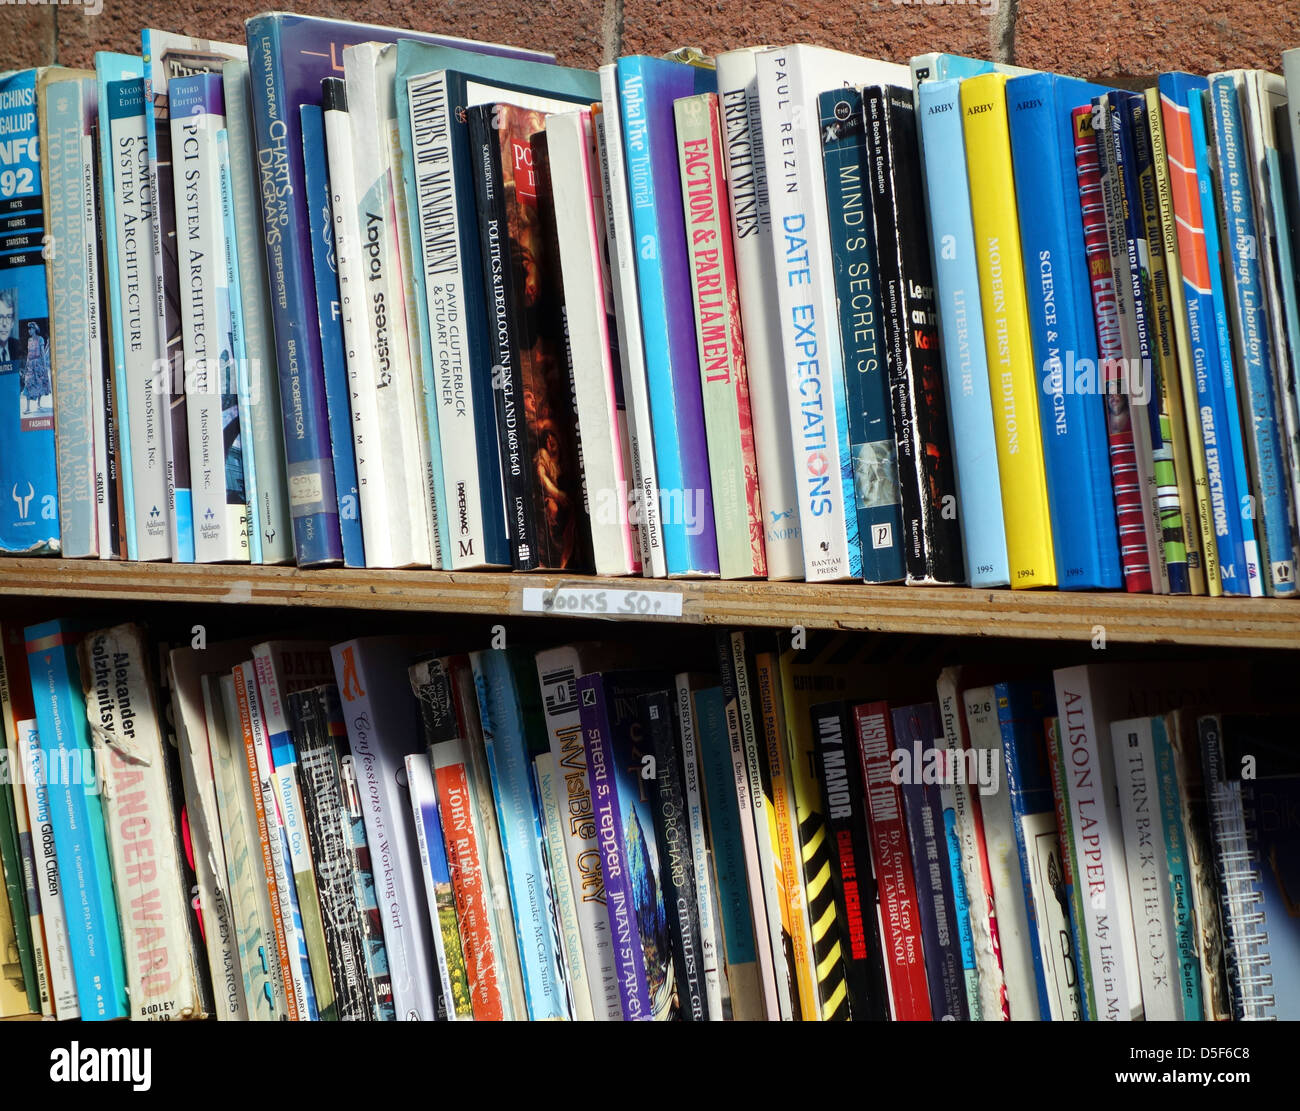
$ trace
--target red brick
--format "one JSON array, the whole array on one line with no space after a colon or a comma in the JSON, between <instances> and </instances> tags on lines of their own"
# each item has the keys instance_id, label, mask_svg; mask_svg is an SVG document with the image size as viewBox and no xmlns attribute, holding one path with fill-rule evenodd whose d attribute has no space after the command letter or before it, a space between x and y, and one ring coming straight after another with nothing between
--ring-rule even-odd
<instances>
[{"instance_id":1,"label":"red brick","mask_svg":"<svg viewBox=\"0 0 1300 1111\"><path fill-rule=\"evenodd\" d=\"M1237 67L1279 69L1282 50L1300 45L1300 4L1292 0L1281 2L1243 3L1238 0L1020 0L1015 21L1013 55L1017 64L1089 77L1148 75L1177 68L1202 73Z\"/></svg>"},{"instance_id":2,"label":"red brick","mask_svg":"<svg viewBox=\"0 0 1300 1111\"><path fill-rule=\"evenodd\" d=\"M0 7L0 36L6 44L5 67L23 68L51 64L55 59L55 8L50 5L25 5L17 4Z\"/></svg>"},{"instance_id":3,"label":"red brick","mask_svg":"<svg viewBox=\"0 0 1300 1111\"><path fill-rule=\"evenodd\" d=\"M622 53L660 53L680 45L697 45L710 54L748 44L806 42L902 63L920 52L943 51L985 57L991 57L993 26L991 8L976 1L958 4L895 3L890 0L869 0L849 4L819 0L792 3L767 0L716 0L690 4L680 0L624 0Z\"/></svg>"},{"instance_id":4,"label":"red brick","mask_svg":"<svg viewBox=\"0 0 1300 1111\"><path fill-rule=\"evenodd\" d=\"M420 0L344 2L337 0L295 0L289 4L259 5L227 0L191 0L161 4L147 0L104 0L104 10L97 16L69 6L59 8L58 40L59 60L68 65L90 65L95 50L112 50L133 53L140 52L140 30L146 26L203 36L219 41L244 42L243 20L263 10L286 10L515 44L554 51L564 63L593 66L602 60L601 9L579 0L547 0L543 3L512 0L503 3L427 2Z\"/></svg>"}]
</instances>

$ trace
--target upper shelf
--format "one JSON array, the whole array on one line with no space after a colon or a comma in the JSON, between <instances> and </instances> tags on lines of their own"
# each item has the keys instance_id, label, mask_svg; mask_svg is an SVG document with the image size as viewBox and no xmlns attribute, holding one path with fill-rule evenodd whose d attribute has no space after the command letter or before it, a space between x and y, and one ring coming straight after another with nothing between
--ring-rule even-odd
<instances>
[{"instance_id":1,"label":"upper shelf","mask_svg":"<svg viewBox=\"0 0 1300 1111\"><path fill-rule=\"evenodd\" d=\"M617 579L549 574L360 570L301 570L293 567L163 564L17 558L0 560L0 594L42 597L309 606L378 610L409 610L502 616L536 612L536 592L525 605L525 588L581 587L585 590L666 591L671 597L651 600L670 604L680 597L681 617L619 618L704 624L824 628L905 633L1092 641L1102 626L1106 642L1300 648L1300 601L1268 599L1158 597L1145 595L1051 592L789 583Z\"/></svg>"}]
</instances>

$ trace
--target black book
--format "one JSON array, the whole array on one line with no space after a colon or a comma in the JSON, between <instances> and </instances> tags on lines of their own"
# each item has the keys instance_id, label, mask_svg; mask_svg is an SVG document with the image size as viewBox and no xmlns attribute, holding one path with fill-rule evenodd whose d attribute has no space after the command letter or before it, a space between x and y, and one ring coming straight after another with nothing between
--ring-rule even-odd
<instances>
[{"instance_id":1,"label":"black book","mask_svg":"<svg viewBox=\"0 0 1300 1111\"><path fill-rule=\"evenodd\" d=\"M638 700L638 714L646 745L654 758L654 794L652 798L654 831L659 853L660 881L671 932L679 1014L684 1021L708 1021L701 936L688 817L682 790L682 775L672 693L665 690L642 695Z\"/></svg>"},{"instance_id":2,"label":"black book","mask_svg":"<svg viewBox=\"0 0 1300 1111\"><path fill-rule=\"evenodd\" d=\"M914 114L911 91L886 85L863 89L867 157L879 271L880 298L905 535L904 550L909 584L962 584L965 576L944 382L940 360L936 310Z\"/></svg>"},{"instance_id":3,"label":"black book","mask_svg":"<svg viewBox=\"0 0 1300 1111\"><path fill-rule=\"evenodd\" d=\"M836 912L835 919L813 942L819 967L839 948L847 1006L831 1007L826 996L834 997L833 984L822 982L824 1020L889 1020L889 1000L877 914L877 887L873 871L863 782L857 758L855 729L851 706L843 700L811 706L810 713L817 773L831 849L830 876Z\"/></svg>"},{"instance_id":4,"label":"black book","mask_svg":"<svg viewBox=\"0 0 1300 1111\"><path fill-rule=\"evenodd\" d=\"M104 292L107 288L107 259L102 201L104 184L99 157L90 158L96 202L94 216L98 256L97 279L100 295L97 301L100 344L100 362L105 408L106 489L103 494L107 501L110 536L100 544L106 544L115 559L127 560L124 495L120 474L118 447L118 401L109 323L104 300ZM97 120L91 123L92 150L99 150L99 126Z\"/></svg>"},{"instance_id":5,"label":"black book","mask_svg":"<svg viewBox=\"0 0 1300 1111\"><path fill-rule=\"evenodd\" d=\"M305 822L312 855L335 1002L335 1019L367 1022L376 1014L375 987L367 973L363 927L355 893L354 855L348 829L344 826L346 803L339 755L348 751L347 735L331 731L331 723L341 724L337 691L331 684L290 692L285 699L297 753Z\"/></svg>"}]
</instances>

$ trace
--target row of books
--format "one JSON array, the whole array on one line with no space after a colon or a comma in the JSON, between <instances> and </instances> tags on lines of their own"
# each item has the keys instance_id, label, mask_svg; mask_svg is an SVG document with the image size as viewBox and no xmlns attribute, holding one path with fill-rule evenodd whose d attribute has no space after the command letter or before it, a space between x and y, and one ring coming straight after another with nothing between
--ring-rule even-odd
<instances>
[{"instance_id":1,"label":"row of books","mask_svg":"<svg viewBox=\"0 0 1300 1111\"><path fill-rule=\"evenodd\" d=\"M756 1020L1191 1020L1300 1018L1300 932L1294 919L1300 872L1298 717L1206 712L1241 698L1243 669L1221 663L1079 665L1035 674L952 666L869 639L719 631L705 667L673 674L639 644L500 645L451 655L427 637L373 636L337 643L255 639L167 648L136 624L93 629L61 620L4 629L3 722L9 773L3 785L0 1015L29 1012L59 1019L389 1020L393 1019Z\"/></svg>"},{"instance_id":2,"label":"row of books","mask_svg":"<svg viewBox=\"0 0 1300 1111\"><path fill-rule=\"evenodd\" d=\"M1288 77L1253 71L1161 75L1144 94L939 53L897 65L807 45L621 59L592 73L533 51L285 14L250 18L245 47L145 29L141 57L97 53L94 74L51 68L6 75L0 96L8 140L0 308L5 375L2 548L83 557L394 567L594 570L598 573L1108 589L1177 594L1293 595L1300 496L1300 311L1293 254L1300 126L1300 52L1283 57Z\"/></svg>"}]
</instances>

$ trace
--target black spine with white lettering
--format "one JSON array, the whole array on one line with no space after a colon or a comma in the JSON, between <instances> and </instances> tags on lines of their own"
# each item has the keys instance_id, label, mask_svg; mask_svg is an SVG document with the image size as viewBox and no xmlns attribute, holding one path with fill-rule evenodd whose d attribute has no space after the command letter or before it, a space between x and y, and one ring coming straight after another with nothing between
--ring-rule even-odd
<instances>
[{"instance_id":1,"label":"black spine with white lettering","mask_svg":"<svg viewBox=\"0 0 1300 1111\"><path fill-rule=\"evenodd\" d=\"M863 782L857 758L856 734L851 707L844 700L814 705L810 710L817 778L822 796L831 860L830 873L836 908L835 922L818 935L814 925L814 949L820 966L838 941L841 953L848 1007L835 1009L823 998L823 1018L886 1021L890 1016L882 947L878 928L877 889L872 864Z\"/></svg>"},{"instance_id":2,"label":"black spine with white lettering","mask_svg":"<svg viewBox=\"0 0 1300 1111\"><path fill-rule=\"evenodd\" d=\"M924 585L963 584L965 576L944 382L940 359L936 309L911 91L888 85L863 89L866 150L879 272L879 285L905 536L903 547L909 583Z\"/></svg>"},{"instance_id":3,"label":"black spine with white lettering","mask_svg":"<svg viewBox=\"0 0 1300 1111\"><path fill-rule=\"evenodd\" d=\"M680 1019L688 1021L708 1021L703 970L703 945L700 927L688 822L683 795L674 699L666 689L638 697L638 717L655 762L653 812L655 836L660 860L660 879L671 934Z\"/></svg>"}]
</instances>

